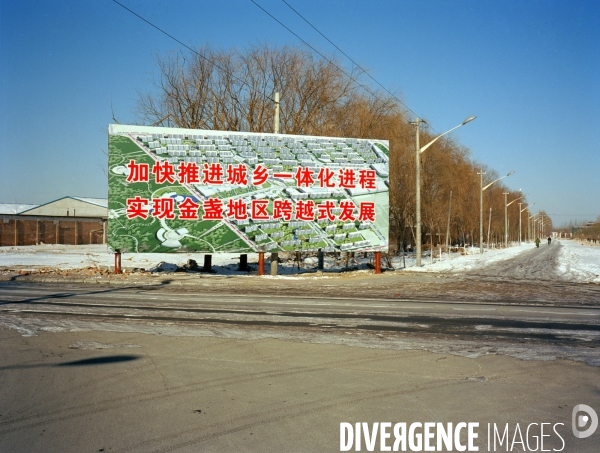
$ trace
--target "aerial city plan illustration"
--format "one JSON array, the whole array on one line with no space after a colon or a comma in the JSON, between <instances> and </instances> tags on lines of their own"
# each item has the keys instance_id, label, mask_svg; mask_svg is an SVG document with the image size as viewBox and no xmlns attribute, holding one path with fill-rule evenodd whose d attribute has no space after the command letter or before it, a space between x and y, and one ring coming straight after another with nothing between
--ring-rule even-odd
<instances>
[{"instance_id":1,"label":"aerial city plan illustration","mask_svg":"<svg viewBox=\"0 0 600 453\"><path fill-rule=\"evenodd\" d=\"M182 252L229 253L295 251L387 251L389 222L389 144L387 140L341 138L184 129L116 124L109 127L109 245L112 250L131 253Z\"/></svg>"}]
</instances>

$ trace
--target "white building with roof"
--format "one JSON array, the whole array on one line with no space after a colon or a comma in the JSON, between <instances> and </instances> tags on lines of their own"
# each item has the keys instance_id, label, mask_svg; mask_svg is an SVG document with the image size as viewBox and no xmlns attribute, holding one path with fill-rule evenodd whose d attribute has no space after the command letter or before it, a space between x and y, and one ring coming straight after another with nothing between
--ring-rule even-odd
<instances>
[{"instance_id":1,"label":"white building with roof","mask_svg":"<svg viewBox=\"0 0 600 453\"><path fill-rule=\"evenodd\" d=\"M40 216L63 217L82 217L107 218L108 200L103 198L93 198L75 197L67 196L38 206L34 206L29 209L21 211L19 215L26 216Z\"/></svg>"},{"instance_id":2,"label":"white building with roof","mask_svg":"<svg viewBox=\"0 0 600 453\"><path fill-rule=\"evenodd\" d=\"M97 244L106 243L106 232L108 213L108 199L98 198L72 197L68 196L41 205L0 203L0 246L36 245L41 243L50 244Z\"/></svg>"}]
</instances>

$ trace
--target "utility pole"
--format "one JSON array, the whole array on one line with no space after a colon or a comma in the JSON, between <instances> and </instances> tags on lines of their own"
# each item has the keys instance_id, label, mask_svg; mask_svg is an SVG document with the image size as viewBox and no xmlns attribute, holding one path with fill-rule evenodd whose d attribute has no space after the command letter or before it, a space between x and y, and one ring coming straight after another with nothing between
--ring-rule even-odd
<instances>
[{"instance_id":1,"label":"utility pole","mask_svg":"<svg viewBox=\"0 0 600 453\"><path fill-rule=\"evenodd\" d=\"M479 241L480 249L480 254L484 253L483 252L483 176L485 173L482 168L479 173L480 177L480 237Z\"/></svg>"},{"instance_id":2,"label":"utility pole","mask_svg":"<svg viewBox=\"0 0 600 453\"><path fill-rule=\"evenodd\" d=\"M275 107L274 124L273 129L275 134L279 134L279 110L280 106L279 99L279 92L275 92ZM271 268L270 275L274 276L278 275L278 253L274 251L271 255Z\"/></svg>"},{"instance_id":3,"label":"utility pole","mask_svg":"<svg viewBox=\"0 0 600 453\"><path fill-rule=\"evenodd\" d=\"M490 207L489 216L488 226L487 237L487 245L489 251L489 241L491 225L492 207Z\"/></svg>"},{"instance_id":4,"label":"utility pole","mask_svg":"<svg viewBox=\"0 0 600 453\"><path fill-rule=\"evenodd\" d=\"M274 132L275 134L279 134L279 111L280 107L279 98L279 92L275 92L275 106L274 127Z\"/></svg>"},{"instance_id":5,"label":"utility pole","mask_svg":"<svg viewBox=\"0 0 600 453\"><path fill-rule=\"evenodd\" d=\"M505 248L509 247L508 246L508 225L507 208L508 206L507 202L507 198L508 192L504 192L505 200Z\"/></svg>"},{"instance_id":6,"label":"utility pole","mask_svg":"<svg viewBox=\"0 0 600 453\"><path fill-rule=\"evenodd\" d=\"M420 167L420 148L419 137L420 125L422 121L417 117L414 123L416 126L416 153L415 157L416 171L416 245L417 249L416 260L416 266L421 268L421 257L422 253L421 240L421 200Z\"/></svg>"},{"instance_id":7,"label":"utility pole","mask_svg":"<svg viewBox=\"0 0 600 453\"><path fill-rule=\"evenodd\" d=\"M477 173L481 175L480 186L480 253L483 253L483 217L482 219L483 213L483 192L492 185L497 182L515 173L511 171L505 175L495 180L488 184L484 188L483 183L483 175L486 174L482 169ZM506 193L505 195L505 206L506 204ZM489 241L489 232L488 234L488 243ZM506 216L506 210L505 212L505 218Z\"/></svg>"},{"instance_id":8,"label":"utility pole","mask_svg":"<svg viewBox=\"0 0 600 453\"><path fill-rule=\"evenodd\" d=\"M420 185L420 155L438 140L442 137L456 129L476 119L475 115L467 118L460 124L439 135L422 147L420 147L419 138L420 124L426 121L418 118L413 122L409 123L416 126L416 207L416 237L417 247L416 266L421 267L421 256L422 252L421 241L421 208Z\"/></svg>"},{"instance_id":9,"label":"utility pole","mask_svg":"<svg viewBox=\"0 0 600 453\"><path fill-rule=\"evenodd\" d=\"M522 227L521 218L521 212L522 214L521 205L524 203L518 203L519 207L519 244L520 246L522 241L521 238L521 225Z\"/></svg>"},{"instance_id":10,"label":"utility pole","mask_svg":"<svg viewBox=\"0 0 600 453\"><path fill-rule=\"evenodd\" d=\"M448 214L447 230L446 235L446 247L449 254L450 252L449 248L450 242L449 244L450 227L451 211L452 191L450 191L449 203Z\"/></svg>"}]
</instances>

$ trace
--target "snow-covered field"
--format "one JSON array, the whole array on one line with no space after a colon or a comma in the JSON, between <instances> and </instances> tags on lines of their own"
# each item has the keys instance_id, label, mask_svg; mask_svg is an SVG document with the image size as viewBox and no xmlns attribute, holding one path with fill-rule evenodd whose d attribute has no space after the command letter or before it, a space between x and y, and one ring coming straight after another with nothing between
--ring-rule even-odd
<instances>
[{"instance_id":1,"label":"snow-covered field","mask_svg":"<svg viewBox=\"0 0 600 453\"><path fill-rule=\"evenodd\" d=\"M92 267L108 268L114 266L114 255L108 253L106 246L98 245L79 246L59 245L40 245L34 246L0 247L0 269L53 269L62 270ZM416 268L414 256L394 257L392 263L394 269L415 272L429 272L458 273L478 271L502 263L520 260L522 265L538 266L537 262L521 260L526 256L530 256L535 247L531 242L502 249L486 250L483 254L479 254L479 248L466 249L466 254L453 253L449 255L444 252L440 258L436 255L432 262L430 256L423 256L422 267ZM553 247L559 252L552 259L556 261L552 277L574 282L587 282L600 283L600 246L583 245L575 241L564 240L554 241L552 245L542 244L535 253L547 252L547 247ZM195 259L200 267L203 263L203 254L123 254L122 265L124 269L142 268L148 270L155 269L161 263L169 263L182 266L190 259ZM239 261L239 254L217 254L212 257L213 270L218 274L236 274ZM304 257L300 270L291 259L280 266L279 274L295 274L316 268L317 262L316 257ZM326 269L334 272L342 269L345 263L328 256L324 259ZM363 258L361 254L357 254L357 259L349 264L364 270L371 257ZM248 263L257 263L258 254L248 254ZM268 261L265 267L268 273L269 266ZM163 265L166 271L168 266Z\"/></svg>"},{"instance_id":2,"label":"snow-covered field","mask_svg":"<svg viewBox=\"0 0 600 453\"><path fill-rule=\"evenodd\" d=\"M574 241L566 241L564 240L560 242L563 246L560 251L560 257L557 270L559 275L565 279L573 281L600 283L600 246L582 245Z\"/></svg>"},{"instance_id":3,"label":"snow-covered field","mask_svg":"<svg viewBox=\"0 0 600 453\"><path fill-rule=\"evenodd\" d=\"M496 262L512 259L526 251L529 251L536 246L531 243L524 243L521 245L514 245L505 249L497 249L485 250L481 255L478 247L472 248L466 248L464 254L454 253L450 254L442 253L441 258L436 255L432 265L430 256L422 258L422 267L415 267L415 258L407 259L405 270L419 272L464 272L482 268ZM399 258L394 261L400 261Z\"/></svg>"}]
</instances>

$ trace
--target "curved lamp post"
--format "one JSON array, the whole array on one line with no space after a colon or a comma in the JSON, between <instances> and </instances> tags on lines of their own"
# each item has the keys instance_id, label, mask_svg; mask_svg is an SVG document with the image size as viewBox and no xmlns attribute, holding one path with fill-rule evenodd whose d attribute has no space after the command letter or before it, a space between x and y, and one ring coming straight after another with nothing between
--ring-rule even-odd
<instances>
[{"instance_id":1,"label":"curved lamp post","mask_svg":"<svg viewBox=\"0 0 600 453\"><path fill-rule=\"evenodd\" d=\"M527 196L527 194L521 196L515 199L508 203L507 202L507 196L510 192L504 192L505 198L505 248L509 247L508 246L508 226L507 211L507 207L511 204Z\"/></svg>"},{"instance_id":2,"label":"curved lamp post","mask_svg":"<svg viewBox=\"0 0 600 453\"><path fill-rule=\"evenodd\" d=\"M422 249L421 242L421 211L420 188L420 154L421 154L440 138L458 128L477 118L475 116L471 116L467 118L460 124L438 136L422 147L420 147L419 136L420 124L425 121L418 118L413 122L409 123L416 125L416 246L417 244L416 266L420 268L421 264Z\"/></svg>"},{"instance_id":3,"label":"curved lamp post","mask_svg":"<svg viewBox=\"0 0 600 453\"><path fill-rule=\"evenodd\" d=\"M483 191L485 190L495 183L515 173L511 171L505 175L495 180L488 184L484 188L483 183L483 176L485 173L482 168L478 173L480 176L480 185L481 189L480 194L480 241L479 239L480 247L480 253L483 253ZM489 244L488 247L489 249Z\"/></svg>"},{"instance_id":4,"label":"curved lamp post","mask_svg":"<svg viewBox=\"0 0 600 453\"><path fill-rule=\"evenodd\" d=\"M533 221L533 230L532 230L534 241L539 235L539 224L540 220L539 213L532 219Z\"/></svg>"},{"instance_id":5,"label":"curved lamp post","mask_svg":"<svg viewBox=\"0 0 600 453\"><path fill-rule=\"evenodd\" d=\"M519 203L518 202L520 211L519 214L519 245L521 245L522 239L521 214L531 206L535 205L536 203L535 201L533 204L526 206L525 207L521 209L521 205L524 203Z\"/></svg>"},{"instance_id":6,"label":"curved lamp post","mask_svg":"<svg viewBox=\"0 0 600 453\"><path fill-rule=\"evenodd\" d=\"M542 213L542 222L541 220L540 226L542 237L545 237L545 227L551 223L547 216L545 220Z\"/></svg>"},{"instance_id":7,"label":"curved lamp post","mask_svg":"<svg viewBox=\"0 0 600 453\"><path fill-rule=\"evenodd\" d=\"M528 241L532 240L531 236L535 234L534 228L535 218L535 214L531 214L528 218L527 220L528 222ZM531 223L530 221L531 219Z\"/></svg>"}]
</instances>

